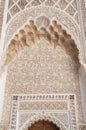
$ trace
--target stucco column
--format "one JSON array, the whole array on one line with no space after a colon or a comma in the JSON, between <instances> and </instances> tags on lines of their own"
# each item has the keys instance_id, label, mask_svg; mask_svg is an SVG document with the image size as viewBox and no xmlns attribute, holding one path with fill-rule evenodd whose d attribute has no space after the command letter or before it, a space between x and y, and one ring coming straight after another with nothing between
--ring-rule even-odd
<instances>
[{"instance_id":1,"label":"stucco column","mask_svg":"<svg viewBox=\"0 0 86 130\"><path fill-rule=\"evenodd\" d=\"M0 2L0 59L1 61L2 57L5 45L4 44L5 37L6 33L6 29L7 25L6 24L7 18L8 6L9 0L4 0L6 1L2 0Z\"/></svg>"},{"instance_id":2,"label":"stucco column","mask_svg":"<svg viewBox=\"0 0 86 130\"><path fill-rule=\"evenodd\" d=\"M84 121L86 122L86 69L82 66L81 66L79 71L80 73L79 72L80 76L79 74L80 78L80 87L81 91L82 105L84 117Z\"/></svg>"},{"instance_id":3,"label":"stucco column","mask_svg":"<svg viewBox=\"0 0 86 130\"><path fill-rule=\"evenodd\" d=\"M6 77L6 73L7 75L6 71L4 72L3 72L0 78L0 122L1 124L2 112L3 108L4 96L5 87Z\"/></svg>"}]
</instances>

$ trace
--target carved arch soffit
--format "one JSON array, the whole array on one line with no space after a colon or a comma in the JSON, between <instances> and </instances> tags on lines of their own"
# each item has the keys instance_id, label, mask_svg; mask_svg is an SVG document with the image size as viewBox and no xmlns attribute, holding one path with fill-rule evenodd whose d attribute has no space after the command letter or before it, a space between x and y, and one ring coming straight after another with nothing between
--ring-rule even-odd
<instances>
[{"instance_id":1,"label":"carved arch soffit","mask_svg":"<svg viewBox=\"0 0 86 130\"><path fill-rule=\"evenodd\" d=\"M30 20L29 23L24 26L24 28L19 31L18 34L16 34L10 42L10 44L8 46L6 53L6 58L3 65L2 70L6 69L5 68L11 61L19 51L20 50L26 46L30 47L34 44L41 40L46 40L48 42L55 48L59 46L63 48L68 55L73 59L78 67L80 66L79 57L78 59L79 52L77 46L76 46L74 41L71 37L71 35L67 34L67 32L63 29L62 29L61 25L58 24L56 20L53 20L51 24L49 24L47 28L43 27L39 28L38 29L36 25L35 25L33 20Z\"/></svg>"},{"instance_id":2,"label":"carved arch soffit","mask_svg":"<svg viewBox=\"0 0 86 130\"><path fill-rule=\"evenodd\" d=\"M47 120L53 123L62 130L66 130L67 129L65 125L59 120L57 119L53 116L42 114L38 115L36 115L32 117L24 123L22 127L21 126L20 130L28 130L28 126L29 127L35 123L36 122L40 120L45 120L46 121Z\"/></svg>"}]
</instances>

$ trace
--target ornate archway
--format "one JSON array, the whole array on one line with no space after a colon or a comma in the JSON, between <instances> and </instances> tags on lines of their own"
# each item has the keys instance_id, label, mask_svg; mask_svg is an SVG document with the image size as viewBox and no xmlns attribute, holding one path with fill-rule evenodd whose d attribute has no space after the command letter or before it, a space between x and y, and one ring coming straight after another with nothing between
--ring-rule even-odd
<instances>
[{"instance_id":1,"label":"ornate archway","mask_svg":"<svg viewBox=\"0 0 86 130\"><path fill-rule=\"evenodd\" d=\"M39 121L35 123L30 127L28 127L28 130L41 130L39 129L44 130L60 130L60 128L56 126L56 125L51 122L43 120L40 121L39 119Z\"/></svg>"},{"instance_id":2,"label":"ornate archway","mask_svg":"<svg viewBox=\"0 0 86 130\"><path fill-rule=\"evenodd\" d=\"M58 130L66 130L66 126L58 119L54 118L56 117L51 116L48 114L49 115L41 114L39 115L36 116L36 115L27 120L20 129L21 130L28 130L28 128L29 128L34 124L40 120L41 121L45 120L46 121L53 122L51 123L55 124L58 129ZM59 128L60 128L61 129L59 129Z\"/></svg>"},{"instance_id":3,"label":"ornate archway","mask_svg":"<svg viewBox=\"0 0 86 130\"><path fill-rule=\"evenodd\" d=\"M30 19L29 24L26 24L23 29L22 29L17 33L19 34L16 34L10 42L8 46L8 48L6 53L6 57L3 67L2 71L5 68L15 56L18 52L20 50L24 48L24 46L26 46L30 47L34 44L41 40L43 41L44 40L51 44L54 48L57 48L55 47L60 46L75 62L78 68L80 66L79 57L78 59L79 52L77 46L76 47L75 42L71 37L71 35L67 34L67 32L63 29L62 29L61 25L58 24L56 20L53 20L51 24L46 28L45 27L37 28L37 27L32 19L31 21ZM46 20L48 19L46 18L45 18Z\"/></svg>"},{"instance_id":4,"label":"ornate archway","mask_svg":"<svg viewBox=\"0 0 86 130\"><path fill-rule=\"evenodd\" d=\"M6 44L4 51L6 48L6 58L2 69L4 69L12 60L19 51L20 50L26 46L30 47L35 43L38 41L43 40L48 42L45 43L49 43L55 48L59 46L67 53L76 64L76 66L80 66L79 60L82 61L84 61L82 57L81 59L81 56L84 57L83 54L84 54L81 48L82 48L82 46L80 42L79 33L80 35L80 30L79 26L75 26L78 25L75 21L75 20L70 17L64 12L59 9L46 7L45 8L37 7L39 8L34 7L34 8L27 9L22 11L17 15L14 18L14 15L12 21L9 22L9 24L7 24L6 33L5 46ZM48 24L47 24L44 26L42 26L42 19L46 21L46 19ZM41 25L39 27L36 23L37 19ZM18 34L12 37L12 34L13 36L16 31L17 33ZM80 59L78 59L78 55L80 52ZM27 24L26 23L26 21L30 21ZM25 24L24 29L22 26ZM11 39L11 42L8 41ZM23 16L23 20L21 19ZM19 18L16 17L20 16L19 17ZM55 20L52 19L55 18ZM31 20L35 19L34 20L34 21ZM59 22L60 24L60 25L58 24ZM61 24L62 26L62 27L60 26ZM49 19L46 18L48 17ZM18 29L20 28L21 30ZM76 46L75 44L76 41ZM44 16L45 14L45 18ZM63 28L64 26L64 30ZM72 39L71 37L72 35ZM40 43L39 41L38 43ZM79 49L79 53L78 51ZM52 12L54 13L51 13ZM25 16L27 17L24 17Z\"/></svg>"},{"instance_id":5,"label":"ornate archway","mask_svg":"<svg viewBox=\"0 0 86 130\"><path fill-rule=\"evenodd\" d=\"M70 59L75 62L77 67L79 67L80 63L79 64L78 54L78 50L76 46L74 41L68 33L64 30L63 29L61 26L61 25L58 24L56 20L51 21L52 23L51 22L47 28L43 27L39 28L36 27L38 26L36 26L34 21L32 20L30 20L28 24L25 25L23 29L21 29L14 37L13 35L13 39L10 42L8 46L7 52L6 55L6 59L4 63L4 66L2 67L6 67L12 60L17 54L18 52L26 46L27 48L29 47L33 47L31 46L37 43L39 44L41 40L42 42L42 46L44 41L47 46L47 43L51 45L49 46L52 46L54 51L56 50L53 48L60 48L58 47L59 45L61 49L66 50L63 52L65 52L71 57ZM60 130L65 130L66 128L62 126L62 129ZM58 56L57 57L58 59ZM27 124L28 126L28 123ZM25 125L26 127L26 124Z\"/></svg>"}]
</instances>

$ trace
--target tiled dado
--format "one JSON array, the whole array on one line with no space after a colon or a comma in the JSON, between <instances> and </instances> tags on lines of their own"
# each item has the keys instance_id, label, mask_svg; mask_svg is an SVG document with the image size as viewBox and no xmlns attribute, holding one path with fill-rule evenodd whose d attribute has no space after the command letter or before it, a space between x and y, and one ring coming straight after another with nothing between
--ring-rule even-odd
<instances>
[{"instance_id":1,"label":"tiled dado","mask_svg":"<svg viewBox=\"0 0 86 130\"><path fill-rule=\"evenodd\" d=\"M57 94L31 94L27 95L13 95L12 98L12 102L11 107L12 105L11 111L10 122L10 126L9 130L28 130L26 129L38 120L42 120L43 119L48 120L53 122L61 128L61 130L78 130L77 127L76 109L75 107L76 105L76 99L75 95ZM42 105L44 109L41 110L41 105ZM36 105L31 105L34 104ZM43 105L44 103L44 107ZM58 108L57 106L58 104Z\"/></svg>"}]
</instances>

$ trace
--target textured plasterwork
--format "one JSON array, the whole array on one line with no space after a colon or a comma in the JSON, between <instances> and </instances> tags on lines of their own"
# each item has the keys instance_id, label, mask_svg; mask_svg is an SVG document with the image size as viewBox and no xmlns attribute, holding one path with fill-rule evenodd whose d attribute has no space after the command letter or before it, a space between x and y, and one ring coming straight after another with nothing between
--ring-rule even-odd
<instances>
[{"instance_id":1,"label":"textured plasterwork","mask_svg":"<svg viewBox=\"0 0 86 130\"><path fill-rule=\"evenodd\" d=\"M60 47L59 46L55 49L48 43L41 41L36 44L34 44L31 48L25 47L24 48L24 49L20 51L9 65L8 68L7 78L6 87L6 91L9 93L32 93L54 92L58 92L59 90L56 89L52 90L51 91L53 85L54 88L58 86L60 88L60 93L64 85L65 90L64 88L63 92L67 90L67 91L72 92L70 91L74 92L77 87L79 86L78 73L77 67L73 60L66 54L64 50ZM69 75L69 77L64 76L66 75ZM71 87L72 85L72 88L69 88L69 86ZM74 86L74 90L72 89ZM21 74L22 76L22 77L20 76ZM28 85L29 87L29 88L27 87ZM46 92L45 90L46 87ZM65 70L66 68L66 72ZM15 86L17 87L14 87ZM15 89L12 89L13 88ZM40 89L37 89L38 88Z\"/></svg>"},{"instance_id":2,"label":"textured plasterwork","mask_svg":"<svg viewBox=\"0 0 86 130\"><path fill-rule=\"evenodd\" d=\"M65 13L63 14L64 13L60 10L58 9L48 8L50 7L45 7L43 8L39 7L37 8L35 7L31 9L27 9L22 12L15 17L13 19L10 23L7 28L6 35L5 44L6 45L5 48L6 46L5 50L6 49L9 43L9 42L12 38L13 34L19 33L18 32L18 30L22 27L20 26L24 26L26 23L27 21L27 24L30 19L34 19L36 23L37 17L38 19L40 15L48 17L51 21L51 19L56 19L59 24L63 26L61 27L66 30L68 34L70 34L75 41L75 43L77 46L79 50L79 54L80 62L83 63L85 62L84 57L83 45L79 42L81 41L80 38L80 31L77 24L75 23L73 19L66 14ZM42 26L41 24L40 26Z\"/></svg>"},{"instance_id":3,"label":"textured plasterwork","mask_svg":"<svg viewBox=\"0 0 86 130\"><path fill-rule=\"evenodd\" d=\"M48 43L41 42L41 43L34 44L31 48L26 47L21 51L18 54L13 61L9 64L8 69L6 87L6 93L9 94L15 94L27 93L25 94L32 93L75 93L77 96L77 102L80 104L76 107L79 111L79 116L78 118L79 122L82 122L82 118L80 100L80 96L78 71L76 65L72 59L66 54L64 50L60 47L59 46L55 49ZM7 120L8 120L6 116L4 115L3 117ZM9 116L9 112L7 112ZM8 109L4 110L7 111L7 110ZM5 114L5 112L3 113Z\"/></svg>"},{"instance_id":4,"label":"textured plasterwork","mask_svg":"<svg viewBox=\"0 0 86 130\"><path fill-rule=\"evenodd\" d=\"M86 7L86 0L84 0L85 2L85 9Z\"/></svg>"},{"instance_id":5,"label":"textured plasterwork","mask_svg":"<svg viewBox=\"0 0 86 130\"><path fill-rule=\"evenodd\" d=\"M5 1L3 0L1 0L0 3L0 37L1 39L1 34L2 26L3 22L4 10Z\"/></svg>"},{"instance_id":6,"label":"textured plasterwork","mask_svg":"<svg viewBox=\"0 0 86 130\"><path fill-rule=\"evenodd\" d=\"M85 42L84 44L86 48L86 4L85 6L86 2L85 0L81 0L81 6L82 16L82 20L81 18L82 22L82 25L81 25L84 32L85 39L84 43Z\"/></svg>"},{"instance_id":7,"label":"textured plasterwork","mask_svg":"<svg viewBox=\"0 0 86 130\"><path fill-rule=\"evenodd\" d=\"M19 121L19 127L22 127L25 122L29 119L34 120L35 116L36 117L38 118L37 120L39 120L39 117L40 116L41 121L45 115L46 120L50 120L47 118L48 116L51 117L51 120L53 116L54 117L60 120L64 125L65 126L68 128L69 125L68 122L69 124L68 119L69 118L68 115L69 114L67 111L63 111L62 113L61 109L59 112L57 108L57 111L52 110L52 111L43 110L42 112L42 110L38 111L37 110L33 111L24 112L26 111L24 111L19 113L20 118L19 116L20 120ZM48 103L47 101L46 103ZM49 104L51 104L50 102ZM36 120L34 121L36 122ZM27 125L29 125L28 123ZM34 119L31 119L32 118Z\"/></svg>"},{"instance_id":8,"label":"textured plasterwork","mask_svg":"<svg viewBox=\"0 0 86 130\"><path fill-rule=\"evenodd\" d=\"M45 109L51 110L55 110L55 109L59 110L63 110L63 106L64 106L64 110L67 110L68 108L67 103L65 101L60 103L58 102L51 102L51 105L48 101L48 103L44 102L46 103L42 103L41 100L39 104L39 102L35 104L34 100L33 102L29 103L25 102L21 102L19 105L20 110L22 110L22 108L25 110L37 110L35 109L40 110L47 110ZM32 108L32 106L33 106L33 107Z\"/></svg>"},{"instance_id":9,"label":"textured plasterwork","mask_svg":"<svg viewBox=\"0 0 86 130\"><path fill-rule=\"evenodd\" d=\"M24 26L25 27L20 30L19 30L18 34L15 35L8 46L6 53L6 59L4 63L2 68L4 69L11 61L15 56L18 52L26 46L30 47L40 41L43 41L47 43L47 42L53 46L55 48L59 46L65 50L65 51L75 62L78 68L80 67L80 64L78 56L79 55L79 51L76 46L74 41L71 37L66 31L62 29L61 25L58 24L56 20L53 20L50 25L49 23L49 19L47 17L41 16L37 19L37 21L36 22L39 27L41 23L43 27L44 25L45 27L44 27L39 28L35 25L33 20L30 20L28 24ZM46 28L47 25L49 27L47 28Z\"/></svg>"},{"instance_id":10,"label":"textured plasterwork","mask_svg":"<svg viewBox=\"0 0 86 130\"><path fill-rule=\"evenodd\" d=\"M59 112L59 113L58 112L53 113L53 112L47 112L45 111L45 114L42 114L42 112L37 113L37 111L33 112L33 116L32 117L30 116L29 120L26 121L27 124L26 126L24 126L25 124L20 128L20 130L23 130L25 129L28 130L28 127L29 127L36 122L40 120L43 120L44 119L44 120L47 120L54 123L55 124L60 127L61 130L66 130L68 125L67 123L68 123L68 120L66 120L66 118L69 118L67 117L67 114L65 114L64 113L63 114ZM67 121L67 123L62 123ZM65 117L65 120L62 117ZM64 125L67 124L67 126ZM77 130L76 128L75 130ZM27 113L28 114L28 113Z\"/></svg>"},{"instance_id":11,"label":"textured plasterwork","mask_svg":"<svg viewBox=\"0 0 86 130\"><path fill-rule=\"evenodd\" d=\"M8 12L8 16L7 21L8 21L14 17L15 15L24 10L28 8L32 8L41 6L41 7L45 6L43 7L48 7L59 8L59 9L64 11L64 14L66 11L66 13L72 17L73 17L73 20L74 18L76 22L78 22L78 18L77 5L77 0L70 0L72 1L66 0L56 0L58 1L54 0L42 0L44 1L38 0L28 0L30 1L26 0L16 0L18 1L13 0L9 0Z\"/></svg>"},{"instance_id":12,"label":"textured plasterwork","mask_svg":"<svg viewBox=\"0 0 86 130\"><path fill-rule=\"evenodd\" d=\"M78 31L78 37L79 35L78 40L79 38L78 42L76 39L76 43L80 51L80 55L79 55L81 63L82 64L85 66L86 59L85 58L86 54L85 53L84 44L82 44L84 42L85 42L84 38L84 33L83 29L86 30L80 25L83 24L86 22L84 20L84 23L83 23L81 17L83 9L84 9L84 1L82 6L81 8L80 6L82 1L83 1L85 0L83 0L80 2L77 0L56 0L58 1L52 0L46 0L42 1L38 0L29 0L31 1L23 0L19 0L15 1L11 0L9 2L8 19L12 18L11 19L10 23L15 17L16 17L18 13L21 14L21 12L37 8L37 9L41 7L44 11L46 7L47 8L51 8L51 11L53 7L55 9L53 10L58 9L57 13L59 10L62 11L63 15L65 14L69 15L67 16L73 19L72 20L76 23L79 28L80 26L80 30ZM82 46L79 46L79 42L81 42L81 45ZM66 21L67 23L68 18L65 19L67 19ZM75 36L76 38L77 36L77 35ZM79 23L79 27L78 25ZM81 36L82 34L83 36ZM82 8L82 11L81 10ZM63 19L62 20L63 22Z\"/></svg>"},{"instance_id":13,"label":"textured plasterwork","mask_svg":"<svg viewBox=\"0 0 86 130\"><path fill-rule=\"evenodd\" d=\"M31 19L35 21L36 21L38 17L42 15L43 17L43 15L49 18L49 20L54 19L56 19L60 25L63 25L61 26L67 30L65 31L68 31L74 39L74 40L78 40L76 43L77 44L79 44L79 39L78 39L79 37L79 28L75 21L69 16L65 13L63 15L63 13L60 9L56 9L47 7L42 8L40 7L36 8L38 7L35 7L31 9L27 9L22 12L13 18L10 22L7 27L6 36L7 34L6 39L6 43L8 43L8 41L13 37L11 36L15 33L24 25ZM15 24L16 22L16 26Z\"/></svg>"},{"instance_id":14,"label":"textured plasterwork","mask_svg":"<svg viewBox=\"0 0 86 130\"><path fill-rule=\"evenodd\" d=\"M19 23L22 25L24 24L24 22L26 22L27 20L24 21L24 22L22 22L23 21L23 16L21 21L17 21L16 24L18 24L19 25ZM82 50L80 51L81 52L82 58L81 59L84 57L83 52L81 52L81 51L83 51L83 47L81 46L79 48L82 48L82 49L79 49ZM12 25L11 28L9 26L10 30L12 30ZM13 33L10 31L10 33L12 33L11 37L14 33ZM58 20L60 24L61 20ZM64 24L61 23L63 27L64 26ZM10 35L9 33L7 37L9 37ZM77 46L80 43L76 42L77 43ZM65 22L68 22L66 21L67 18L66 17ZM67 25L65 24L65 29ZM18 29L18 26L16 25L15 27L17 26L17 29ZM78 41L81 39L78 39L79 37L77 39L78 39ZM73 32L72 32L72 35L73 35ZM9 103L9 100L7 101ZM82 127L83 130L85 127L84 128ZM79 31L77 31L78 33ZM74 35L76 34L74 33ZM75 36L76 37L77 35ZM12 21L12 22L14 22ZM7 109L9 109L7 108ZM10 118L8 117L8 118ZM64 19L64 18L63 18ZM13 19L14 20L14 19ZM63 20L64 21L64 20ZM70 26L70 25L69 26ZM14 27L14 26L13 26ZM19 26L20 27L20 26ZM70 29L69 29L70 30ZM15 31L14 31L15 32ZM70 32L70 31L69 31ZM71 33L70 34L71 34ZM78 35L79 36L79 35ZM75 38L76 39L76 38ZM77 41L77 40L76 40ZM8 106L9 107L9 106ZM4 117L5 118L5 117Z\"/></svg>"},{"instance_id":15,"label":"textured plasterwork","mask_svg":"<svg viewBox=\"0 0 86 130\"><path fill-rule=\"evenodd\" d=\"M56 93L54 94L65 93L74 93L76 96L76 102L77 100L76 108L78 116L77 119L78 123L83 122L81 104L81 98L80 96L78 71L75 63L65 52L62 48L58 46L55 50L54 47L48 43L44 42L46 41L41 41L28 48L29 47L24 47L24 49L20 51L9 65L8 68L7 78L6 82L6 86L5 95L8 95L4 98L6 99L4 105L3 117L2 121L7 123L9 122L10 114L10 109L12 105L11 104L8 99L12 97L9 96L12 94L35 94L33 93L39 94L39 93L43 94L48 94ZM15 107L16 109L17 105L15 102ZM25 99L25 97L22 98ZM34 97L33 100L35 100ZM48 101L48 96L47 99Z\"/></svg>"},{"instance_id":16,"label":"textured plasterwork","mask_svg":"<svg viewBox=\"0 0 86 130\"><path fill-rule=\"evenodd\" d=\"M57 10L56 16L55 14L54 17L57 18L59 23L66 29L68 33L70 33L73 38L74 39L77 46L80 52L79 56L81 64L85 65L86 60L85 57L85 52L84 45L81 43L84 42L81 35L83 35L82 31L79 30L83 27L80 28L80 24L79 27L75 19L77 18L78 19L77 13L80 13L79 16L81 15L80 8L78 4L78 0L70 0L72 1L65 0L61 1L63 0L58 1L52 0L48 1L48 0L43 1L45 2L41 1L37 0L38 1L32 1L22 0L24 1L20 0L16 1L10 0L9 10L13 8L15 8L14 10L15 10L14 12L16 13L16 7L14 6L17 6L19 11L16 15L11 15L13 16L12 18L7 25L7 29L6 36L5 46L3 47L6 47L5 49L7 48L7 44L12 37L13 34L17 32L14 31L18 31L19 27L20 29L19 23L23 26L28 19L29 18L30 20L30 17L34 19L33 14L35 14L38 18L38 15L43 14L47 14L49 12L50 15L53 13L48 10ZM32 10L35 10L35 12L31 13L31 16L29 12ZM42 12L39 14L37 13L40 12L39 8L40 8ZM81 23L80 16L79 18L79 24ZM13 22L17 23L16 24L14 27ZM18 18L17 19L18 19L16 22L14 19ZM11 12L9 11L9 15L10 15ZM20 15L20 18L18 20L19 15ZM8 32L9 29L10 35ZM33 7L29 7L31 6L33 5ZM10 25L12 24L12 26L8 26ZM73 17L70 16L74 15L73 16ZM5 56L4 54L3 58ZM27 18L24 17L26 16ZM28 3L28 7L27 5ZM42 7L41 5L42 3ZM55 9L54 7L55 5ZM60 15L59 13L60 11ZM23 13L23 17L22 15ZM77 30L77 34L76 32ZM3 62L2 60L1 62ZM19 7L20 6L22 7ZM21 10L23 11L20 11ZM50 18L51 20L51 17Z\"/></svg>"},{"instance_id":17,"label":"textured plasterwork","mask_svg":"<svg viewBox=\"0 0 86 130\"><path fill-rule=\"evenodd\" d=\"M71 129L73 130L77 130L76 117L75 110L76 112L75 102L76 98L75 100L75 95L53 94L36 94L38 95L34 94L30 95L32 94L28 95L13 95L12 98L11 110L10 125L9 129L12 130L16 130L16 128L20 130L24 130L25 129L27 130L28 128L29 127L34 123L39 120L43 120L41 119L52 121L54 123L58 126L59 126L61 130L67 130ZM41 101L43 105L45 102L51 104L51 101L55 103L57 103L55 102L61 103L65 101L68 107L67 110L64 110L64 106L62 110L58 110L56 107L57 104L54 106L55 110L49 110L46 105L46 111L45 109L43 110L38 110L38 106L37 109L33 110L31 109L26 111L23 106L22 111L19 106L21 102L25 102L29 103L33 102L33 100L36 106L38 101L39 104ZM33 105L32 107L34 107Z\"/></svg>"}]
</instances>

